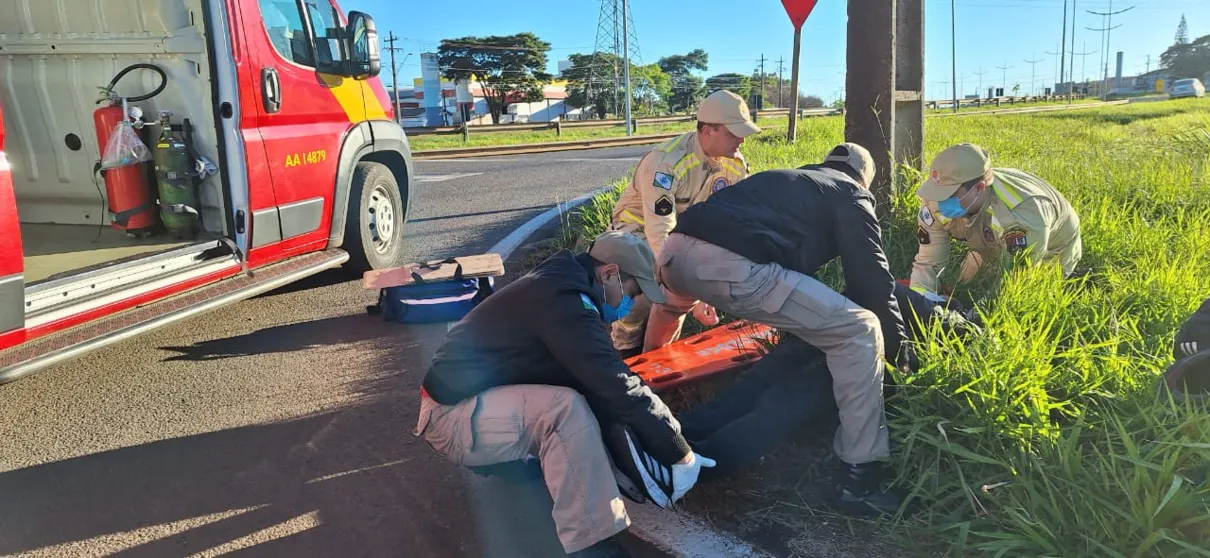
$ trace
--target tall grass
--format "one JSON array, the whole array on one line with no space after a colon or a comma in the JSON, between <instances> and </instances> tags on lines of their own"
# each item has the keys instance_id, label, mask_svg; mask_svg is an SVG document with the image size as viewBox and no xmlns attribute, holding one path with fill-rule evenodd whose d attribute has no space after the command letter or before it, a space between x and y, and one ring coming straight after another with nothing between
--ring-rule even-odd
<instances>
[{"instance_id":1,"label":"tall grass","mask_svg":"<svg viewBox=\"0 0 1210 558\"><path fill-rule=\"evenodd\" d=\"M1084 247L1082 279L1063 279L1056 266L1016 267L956 289L956 295L976 303L986 326L979 336L961 341L933 328L916 348L923 366L916 375L895 377L902 388L887 402L896 468L913 510L885 526L917 544L955 556L1210 556L1210 411L1157 396L1157 377L1171 361L1173 333L1210 293L1210 102L1191 100L1049 114L926 120L926 160L948 145L969 140L990 149L995 165L1020 168L1042 176L1061 190L1080 214ZM755 171L816 161L843 136L840 119L809 120L796 144L768 135L746 144L745 151ZM907 277L915 254L916 174L908 171L883 228L885 246L895 276ZM580 210L591 235L604 229L615 192ZM838 288L838 274L825 271L821 278ZM955 242L951 270L966 250ZM955 273L948 271L941 276L951 287Z\"/></svg>"}]
</instances>

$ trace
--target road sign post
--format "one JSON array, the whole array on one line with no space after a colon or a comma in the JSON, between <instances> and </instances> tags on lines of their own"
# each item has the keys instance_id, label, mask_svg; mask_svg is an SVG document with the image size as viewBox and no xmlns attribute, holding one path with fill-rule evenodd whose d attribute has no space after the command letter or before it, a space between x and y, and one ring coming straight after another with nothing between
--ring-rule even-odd
<instances>
[{"instance_id":1,"label":"road sign post","mask_svg":"<svg viewBox=\"0 0 1210 558\"><path fill-rule=\"evenodd\" d=\"M791 106L787 139L791 142L795 141L799 106L799 97L798 90L801 40L801 29L816 4L818 0L782 0L783 5L795 29L792 61Z\"/></svg>"}]
</instances>

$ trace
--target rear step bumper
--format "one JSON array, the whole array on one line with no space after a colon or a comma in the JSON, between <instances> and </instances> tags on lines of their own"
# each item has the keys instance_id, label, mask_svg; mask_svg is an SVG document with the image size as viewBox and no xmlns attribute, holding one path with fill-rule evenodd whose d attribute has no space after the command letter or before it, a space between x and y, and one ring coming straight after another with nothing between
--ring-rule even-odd
<instances>
[{"instance_id":1,"label":"rear step bumper","mask_svg":"<svg viewBox=\"0 0 1210 558\"><path fill-rule=\"evenodd\" d=\"M202 313L267 292L314 274L342 265L350 257L343 250L329 250L299 256L283 262L254 270L250 274L237 276L194 291L174 296L159 302L131 309L108 318L53 334L0 352L0 384L10 382L23 376L100 348Z\"/></svg>"}]
</instances>

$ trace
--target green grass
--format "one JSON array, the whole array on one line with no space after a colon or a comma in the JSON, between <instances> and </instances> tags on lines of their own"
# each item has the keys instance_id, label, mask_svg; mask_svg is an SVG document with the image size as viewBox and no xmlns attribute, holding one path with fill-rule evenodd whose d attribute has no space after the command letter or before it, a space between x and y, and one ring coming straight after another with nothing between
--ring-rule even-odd
<instances>
[{"instance_id":1,"label":"green grass","mask_svg":"<svg viewBox=\"0 0 1210 558\"><path fill-rule=\"evenodd\" d=\"M887 403L900 487L908 492L916 513L872 524L880 534L916 549L954 556L1210 556L1210 412L1156 397L1156 378L1171 361L1174 332L1210 292L1210 102L1195 99L1059 113L926 120L926 160L953 142L972 141L990 149L996 165L1020 168L1040 175L1062 190L1080 214L1084 247L1084 280L1063 280L1056 267L1018 268L1006 273L992 273L955 291L957 297L977 302L986 326L981 336L963 342L936 331L916 347L923 366L914 377L895 376L902 389ZM744 145L754 171L814 162L843 137L840 118L806 119L795 145L768 133ZM882 233L894 275L907 277L916 248L914 237L917 204L912 191L920 176L912 171L899 187ZM604 229L615 194L607 194L578 210L579 228L571 236L591 237ZM751 506L767 515L769 503L753 497ZM952 270L966 248L955 242ZM834 268L821 278L839 288ZM818 513L795 503L805 517ZM952 271L942 277L952 285ZM729 491L729 499L746 498Z\"/></svg>"},{"instance_id":2,"label":"green grass","mask_svg":"<svg viewBox=\"0 0 1210 558\"><path fill-rule=\"evenodd\" d=\"M556 134L555 129L529 132L511 132L477 133L474 125L470 129L469 141L464 142L460 134L409 136L410 147L417 152L428 150L510 145L564 141L575 141L621 137L625 136L625 128L621 126L605 128L564 128L561 136ZM639 125L636 133L643 135L672 133L692 130L695 126L695 122L676 122L664 124ZM762 118L757 121L760 126L770 126L785 125L786 118Z\"/></svg>"}]
</instances>

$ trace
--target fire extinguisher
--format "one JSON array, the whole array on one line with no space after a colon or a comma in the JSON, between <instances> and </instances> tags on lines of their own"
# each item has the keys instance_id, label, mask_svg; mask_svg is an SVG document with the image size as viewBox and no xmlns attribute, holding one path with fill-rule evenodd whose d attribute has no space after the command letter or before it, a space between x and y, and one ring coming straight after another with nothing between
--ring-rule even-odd
<instances>
[{"instance_id":1,"label":"fire extinguisher","mask_svg":"<svg viewBox=\"0 0 1210 558\"><path fill-rule=\"evenodd\" d=\"M146 148L147 143L140 111L137 107L129 107L129 103L147 100L161 93L165 89L167 78L165 72L157 66L150 64L134 64L123 69L112 79L105 90L105 95L97 104L104 102L108 104L94 111L94 120L99 148L103 157L112 135L118 130L120 125L130 125ZM131 235L148 235L156 226L155 189L149 178L149 158L133 164L104 168L100 159L95 166L95 171L101 174L105 184L107 204L112 226ZM126 98L117 97L113 92L117 82L129 72L136 69L148 69L160 74L161 83L153 92L144 95Z\"/></svg>"}]
</instances>

